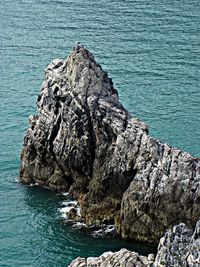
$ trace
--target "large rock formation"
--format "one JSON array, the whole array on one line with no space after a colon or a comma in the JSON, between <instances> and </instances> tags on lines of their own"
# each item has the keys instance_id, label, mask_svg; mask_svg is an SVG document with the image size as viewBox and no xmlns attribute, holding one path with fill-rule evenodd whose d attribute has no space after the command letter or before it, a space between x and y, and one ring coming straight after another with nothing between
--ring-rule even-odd
<instances>
[{"instance_id":1,"label":"large rock formation","mask_svg":"<svg viewBox=\"0 0 200 267\"><path fill-rule=\"evenodd\" d=\"M198 221L195 230L193 231L184 224L182 223L176 226L174 226L172 230L167 231L163 238L161 238L159 243L158 250L155 260L153 255L151 254L146 257L138 255L138 253L127 251L129 250L123 249L115 253L109 252L104 253L99 257L79 258L75 259L68 267L106 267L111 266L136 267L200 267L200 221Z\"/></svg>"},{"instance_id":2,"label":"large rock formation","mask_svg":"<svg viewBox=\"0 0 200 267\"><path fill-rule=\"evenodd\" d=\"M155 140L148 135L148 126L137 119L133 119L119 101L117 92L107 74L95 60L92 54L80 44L77 44L68 59L64 60L56 59L47 67L43 84L37 102L39 114L30 116L30 125L24 140L24 148L21 155L20 180L24 183L37 183L58 190L68 190L79 202L81 209L82 220L89 224L98 224L115 221L116 228L122 237L156 243L167 229L178 223L182 222L192 227L200 217L200 161L189 154Z\"/></svg>"}]
</instances>

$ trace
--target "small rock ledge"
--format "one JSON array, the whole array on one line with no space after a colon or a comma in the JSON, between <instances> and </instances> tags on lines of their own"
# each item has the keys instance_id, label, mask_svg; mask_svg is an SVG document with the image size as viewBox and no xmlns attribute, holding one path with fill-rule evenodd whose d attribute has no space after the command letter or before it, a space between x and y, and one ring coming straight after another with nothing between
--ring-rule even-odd
<instances>
[{"instance_id":1,"label":"small rock ledge","mask_svg":"<svg viewBox=\"0 0 200 267\"><path fill-rule=\"evenodd\" d=\"M187 153L152 138L148 135L148 126L129 114L119 101L117 92L107 74L95 60L93 55L80 44L76 44L70 56L65 60L56 59L46 68L44 81L37 102L39 114L30 116L29 120L30 126L24 139L24 147L21 154L20 181L27 184L37 183L42 186L47 186L55 190L68 191L78 202L80 206L81 220L87 224L115 223L116 230L122 237L157 244L167 229L172 228L175 224L184 223L189 227L194 227L200 216L200 160Z\"/></svg>"},{"instance_id":2,"label":"small rock ledge","mask_svg":"<svg viewBox=\"0 0 200 267\"><path fill-rule=\"evenodd\" d=\"M78 258L73 261L72 262L69 266L70 267L99 267L118 266L122 266L126 267L130 266L130 267L134 266L141 267L150 267L150 261L147 257L141 256L137 253L129 251L125 249L121 249L120 251L114 253L110 252L106 252L104 253L99 257L92 257L86 258L88 259L78 257ZM149 258L152 257L150 253Z\"/></svg>"}]
</instances>

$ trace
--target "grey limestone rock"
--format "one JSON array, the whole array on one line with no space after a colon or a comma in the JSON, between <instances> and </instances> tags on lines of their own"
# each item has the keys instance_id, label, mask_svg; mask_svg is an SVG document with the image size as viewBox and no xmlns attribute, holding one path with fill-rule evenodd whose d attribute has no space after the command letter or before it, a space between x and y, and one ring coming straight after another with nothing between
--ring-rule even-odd
<instances>
[{"instance_id":1,"label":"grey limestone rock","mask_svg":"<svg viewBox=\"0 0 200 267\"><path fill-rule=\"evenodd\" d=\"M115 266L124 267L148 267L152 266L148 258L144 256L140 256L138 253L129 251L126 249L122 249L119 251L114 253L112 252L107 252L103 253L100 257L90 257L86 259L80 257L71 262L72 263L68 266L71 267L111 267Z\"/></svg>"},{"instance_id":2,"label":"grey limestone rock","mask_svg":"<svg viewBox=\"0 0 200 267\"><path fill-rule=\"evenodd\" d=\"M198 221L195 228L194 232L184 224L182 223L178 225L173 227L173 229L166 232L163 238L161 238L158 248L158 252L155 259L154 267L166 267L170 266L183 267L200 267L200 221Z\"/></svg>"},{"instance_id":3,"label":"grey limestone rock","mask_svg":"<svg viewBox=\"0 0 200 267\"><path fill-rule=\"evenodd\" d=\"M29 121L30 126L24 139L24 147L21 154L20 179L24 184L36 183L47 186L53 189L69 191L78 201L81 209L82 220L88 224L99 224L109 222L115 222L116 229L122 237L156 243L166 230L178 223L182 222L192 227L200 217L200 161L189 154L153 139L148 134L148 126L139 120L132 117L119 101L118 94L107 74L95 60L93 55L79 42L66 60L55 59L46 69L45 76L37 101L39 114L30 116Z\"/></svg>"}]
</instances>

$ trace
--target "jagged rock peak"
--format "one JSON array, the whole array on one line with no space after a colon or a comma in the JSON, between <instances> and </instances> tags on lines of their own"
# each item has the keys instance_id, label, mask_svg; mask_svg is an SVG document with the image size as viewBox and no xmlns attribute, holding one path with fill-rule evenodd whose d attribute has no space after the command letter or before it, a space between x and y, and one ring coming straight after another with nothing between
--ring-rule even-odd
<instances>
[{"instance_id":1,"label":"jagged rock peak","mask_svg":"<svg viewBox=\"0 0 200 267\"><path fill-rule=\"evenodd\" d=\"M107 72L103 71L100 65L95 61L94 57L90 51L85 48L82 44L78 43L73 49L73 51L70 55L66 60L55 59L46 69L45 73L46 75L46 79L51 80L51 79L56 80L58 84L60 79L67 79L67 84L66 82L64 90L70 90L75 96L79 95L79 98L85 98L85 100L92 95L97 97L101 95L105 97L109 97L111 100L118 101L117 92L113 87L112 79L108 77Z\"/></svg>"},{"instance_id":2,"label":"jagged rock peak","mask_svg":"<svg viewBox=\"0 0 200 267\"><path fill-rule=\"evenodd\" d=\"M148 134L148 126L137 119L132 118L119 101L117 92L107 74L95 60L92 54L79 42L66 60L55 59L46 69L44 81L37 102L39 114L29 117L30 126L24 139L24 146L21 155L20 179L24 184L36 183L47 186L56 190L68 190L78 201L81 208L81 220L88 224L114 223L118 232L123 238L127 238L156 243L166 230L181 222L193 228L200 215L200 161L189 154L152 138Z\"/></svg>"},{"instance_id":3,"label":"jagged rock peak","mask_svg":"<svg viewBox=\"0 0 200 267\"><path fill-rule=\"evenodd\" d=\"M37 100L39 115L30 116L29 120L30 126L25 137L24 147L22 154L20 177L21 181L27 183L36 183L60 190L67 190L70 187L72 193L77 195L88 190L88 184L95 172L99 173L99 163L106 156L108 147L116 139L117 135L125 130L127 125L127 121L130 116L119 101L118 94L113 85L112 80L95 60L93 55L82 45L79 43L74 47L72 52L66 60L56 59L45 69L45 80L42 85L41 91Z\"/></svg>"}]
</instances>

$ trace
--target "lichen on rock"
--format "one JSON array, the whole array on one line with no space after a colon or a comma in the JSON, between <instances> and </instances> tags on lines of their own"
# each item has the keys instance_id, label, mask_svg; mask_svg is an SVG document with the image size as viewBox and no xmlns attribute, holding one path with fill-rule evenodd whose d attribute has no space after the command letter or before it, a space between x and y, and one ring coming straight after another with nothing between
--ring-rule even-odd
<instances>
[{"instance_id":1,"label":"lichen on rock","mask_svg":"<svg viewBox=\"0 0 200 267\"><path fill-rule=\"evenodd\" d=\"M93 55L81 44L77 44L70 55L66 60L55 59L46 69L44 81L37 102L39 114L29 117L29 128L24 139L24 147L21 154L20 181L27 184L36 183L61 191L69 191L72 196L78 200L81 210L82 220L88 224L100 224L108 222L115 222L117 230L122 237L152 243L157 243L166 230L181 222L193 228L200 215L200 161L189 154L153 139L148 134L148 126L139 120L132 117L119 101L118 94L109 76L95 60Z\"/></svg>"}]
</instances>

